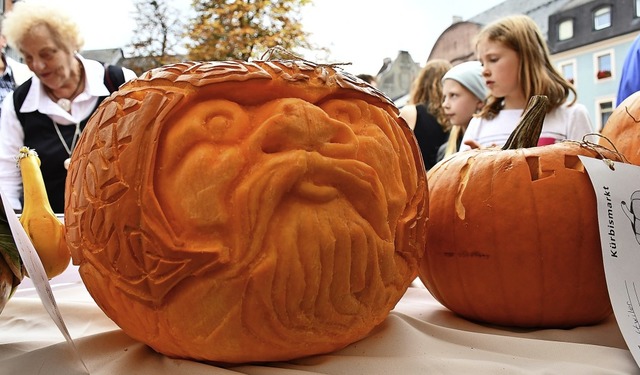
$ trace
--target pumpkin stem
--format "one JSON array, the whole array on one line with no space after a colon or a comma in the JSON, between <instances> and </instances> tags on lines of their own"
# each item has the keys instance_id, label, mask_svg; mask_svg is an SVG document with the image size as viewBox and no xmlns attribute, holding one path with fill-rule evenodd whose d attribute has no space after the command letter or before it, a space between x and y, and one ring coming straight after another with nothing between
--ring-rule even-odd
<instances>
[{"instance_id":1,"label":"pumpkin stem","mask_svg":"<svg viewBox=\"0 0 640 375\"><path fill-rule=\"evenodd\" d=\"M502 148L504 150L523 148L528 148L537 146L540 135L542 130L544 119L546 115L549 101L547 96L543 95L535 95L531 97L519 123L510 136Z\"/></svg>"},{"instance_id":2,"label":"pumpkin stem","mask_svg":"<svg viewBox=\"0 0 640 375\"><path fill-rule=\"evenodd\" d=\"M351 62L340 62L324 64L316 63L312 61L304 59L304 58L280 46L275 46L267 49L267 51L261 56L260 60L265 61L272 61L277 59L294 60L305 62L313 65L324 66L328 66L332 68L339 67L343 65L351 65Z\"/></svg>"}]
</instances>

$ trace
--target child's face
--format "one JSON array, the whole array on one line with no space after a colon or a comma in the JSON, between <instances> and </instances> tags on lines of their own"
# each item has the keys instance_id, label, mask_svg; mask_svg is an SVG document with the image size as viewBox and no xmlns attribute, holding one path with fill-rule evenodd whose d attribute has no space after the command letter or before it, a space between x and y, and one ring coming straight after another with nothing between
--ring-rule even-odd
<instances>
[{"instance_id":1,"label":"child's face","mask_svg":"<svg viewBox=\"0 0 640 375\"><path fill-rule=\"evenodd\" d=\"M483 74L487 86L491 91L492 96L501 98L518 97L523 96L519 72L520 58L517 52L500 42L483 39L477 43L478 60L483 64Z\"/></svg>"},{"instance_id":2,"label":"child's face","mask_svg":"<svg viewBox=\"0 0 640 375\"><path fill-rule=\"evenodd\" d=\"M465 87L455 80L451 79L445 79L443 83L443 107L445 115L448 117L452 125L458 125L466 128L476 110L480 109L483 103Z\"/></svg>"}]
</instances>

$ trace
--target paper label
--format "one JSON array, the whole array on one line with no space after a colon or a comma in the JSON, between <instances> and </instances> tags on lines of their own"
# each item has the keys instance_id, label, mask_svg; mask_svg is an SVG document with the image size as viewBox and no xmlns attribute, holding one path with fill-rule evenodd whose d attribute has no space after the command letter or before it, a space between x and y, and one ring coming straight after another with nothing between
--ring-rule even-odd
<instances>
[{"instance_id":1,"label":"paper label","mask_svg":"<svg viewBox=\"0 0 640 375\"><path fill-rule=\"evenodd\" d=\"M68 344L77 358L81 363L88 374L89 372L76 347L71 337L60 313L45 271L41 261L29 237L22 226L10 203L2 191L0 189L0 197L5 210L8 222L19 253L29 277L32 281L39 297L45 309L63 335Z\"/></svg>"},{"instance_id":2,"label":"paper label","mask_svg":"<svg viewBox=\"0 0 640 375\"><path fill-rule=\"evenodd\" d=\"M605 274L609 294L617 323L636 363L640 366L640 167L619 162L608 164L602 160L580 156L590 178L597 198L598 218Z\"/></svg>"}]
</instances>

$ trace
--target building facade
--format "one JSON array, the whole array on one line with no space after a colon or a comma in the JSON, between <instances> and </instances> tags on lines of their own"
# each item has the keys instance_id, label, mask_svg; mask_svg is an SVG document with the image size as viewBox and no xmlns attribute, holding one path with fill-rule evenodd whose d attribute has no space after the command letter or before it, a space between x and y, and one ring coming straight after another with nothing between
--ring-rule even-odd
<instances>
[{"instance_id":1,"label":"building facade","mask_svg":"<svg viewBox=\"0 0 640 375\"><path fill-rule=\"evenodd\" d=\"M468 20L455 23L445 30L438 39L428 59L445 58L454 64L475 58L474 47L470 41L481 27L502 17L514 14L526 14L536 21L547 41L551 56L552 62L563 75L575 85L579 102L586 105L596 132L602 128L616 104L615 99L623 62L630 45L640 30L640 0L507 0Z\"/></svg>"},{"instance_id":2,"label":"building facade","mask_svg":"<svg viewBox=\"0 0 640 375\"><path fill-rule=\"evenodd\" d=\"M476 59L473 43L474 37L478 34L481 29L482 25L475 22L458 20L454 20L454 23L443 32L436 41L430 53L428 60L443 59L450 61L454 65L467 61Z\"/></svg>"},{"instance_id":3,"label":"building facade","mask_svg":"<svg viewBox=\"0 0 640 375\"><path fill-rule=\"evenodd\" d=\"M558 11L549 16L549 24L548 43L554 64L563 75L576 86L579 101L587 106L596 131L602 129L616 105L616 95L623 63L629 47L640 31L640 0L596 0L592 1L574 0Z\"/></svg>"},{"instance_id":4,"label":"building facade","mask_svg":"<svg viewBox=\"0 0 640 375\"><path fill-rule=\"evenodd\" d=\"M420 71L420 64L415 62L411 56L407 51L400 51L394 60L389 59L385 61L382 68L376 77L377 87L394 101L406 96L409 92L412 84L414 80L418 75Z\"/></svg>"}]
</instances>

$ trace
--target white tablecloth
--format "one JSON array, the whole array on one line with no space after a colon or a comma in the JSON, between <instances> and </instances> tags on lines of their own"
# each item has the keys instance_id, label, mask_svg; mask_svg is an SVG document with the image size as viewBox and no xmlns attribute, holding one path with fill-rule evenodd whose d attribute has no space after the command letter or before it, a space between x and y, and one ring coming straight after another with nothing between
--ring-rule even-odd
<instances>
[{"instance_id":1,"label":"white tablecloth","mask_svg":"<svg viewBox=\"0 0 640 375\"><path fill-rule=\"evenodd\" d=\"M71 267L62 276L55 278L52 286L57 303L68 329L83 360L91 374L153 374L254 374L258 375L343 374L578 374L640 374L640 370L630 353L612 316L602 324L568 330L524 330L480 325L458 317L442 306L422 287L411 287L388 318L366 338L332 354L315 356L288 362L235 366L224 368L191 361L170 359L131 339L112 322L96 305L79 279L76 267ZM81 374L86 372L45 310L30 283L25 281L0 315L0 374Z\"/></svg>"}]
</instances>

